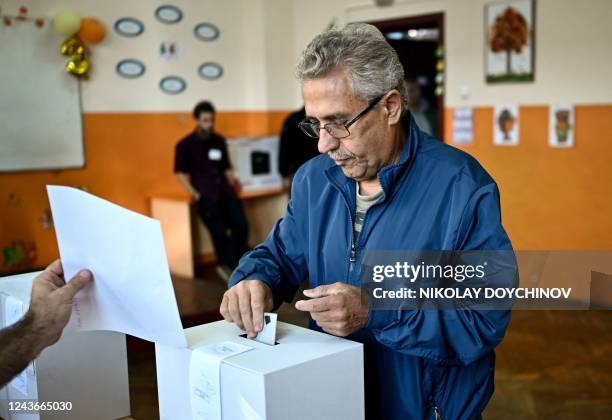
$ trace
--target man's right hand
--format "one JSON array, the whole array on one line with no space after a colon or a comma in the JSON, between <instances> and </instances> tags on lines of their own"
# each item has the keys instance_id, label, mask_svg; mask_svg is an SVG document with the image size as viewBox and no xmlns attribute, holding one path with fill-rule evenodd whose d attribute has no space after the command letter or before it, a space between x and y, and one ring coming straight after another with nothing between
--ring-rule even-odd
<instances>
[{"instance_id":1,"label":"man's right hand","mask_svg":"<svg viewBox=\"0 0 612 420\"><path fill-rule=\"evenodd\" d=\"M224 295L220 308L220 312L226 321L233 322L240 328L246 331L249 338L254 338L263 328L263 313L273 310L273 301L272 292L268 285L259 280L251 279L247 279L241 281L226 291Z\"/></svg>"},{"instance_id":2,"label":"man's right hand","mask_svg":"<svg viewBox=\"0 0 612 420\"><path fill-rule=\"evenodd\" d=\"M92 276L88 270L81 270L68 284L64 281L62 265L57 259L33 280L29 309L24 317L13 325L0 330L0 389L21 371L47 347L58 341L64 328L68 322L72 311L73 299L76 293L91 282Z\"/></svg>"},{"instance_id":3,"label":"man's right hand","mask_svg":"<svg viewBox=\"0 0 612 420\"><path fill-rule=\"evenodd\" d=\"M31 322L32 330L37 337L37 346L39 351L48 346L58 341L64 328L68 322L72 311L73 299L77 292L91 282L92 274L87 270L81 270L70 282L66 283L63 277L63 271L60 261L56 260L34 279L32 289L29 309L25 318Z\"/></svg>"}]
</instances>

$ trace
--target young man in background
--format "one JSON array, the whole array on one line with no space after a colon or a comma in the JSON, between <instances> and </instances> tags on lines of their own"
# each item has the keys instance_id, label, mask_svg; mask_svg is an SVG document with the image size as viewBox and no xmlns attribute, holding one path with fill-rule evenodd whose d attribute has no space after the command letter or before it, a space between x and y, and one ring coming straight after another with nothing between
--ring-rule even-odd
<instances>
[{"instance_id":1,"label":"young man in background","mask_svg":"<svg viewBox=\"0 0 612 420\"><path fill-rule=\"evenodd\" d=\"M238 264L239 258L247 251L248 227L241 201L236 195L233 186L236 181L232 169L227 150L225 138L214 132L215 110L211 102L203 101L194 106L193 115L196 122L195 130L177 143L175 155L175 172L179 180L189 193L196 204L200 217L210 233L218 264L217 273L226 281L232 271Z\"/></svg>"}]
</instances>

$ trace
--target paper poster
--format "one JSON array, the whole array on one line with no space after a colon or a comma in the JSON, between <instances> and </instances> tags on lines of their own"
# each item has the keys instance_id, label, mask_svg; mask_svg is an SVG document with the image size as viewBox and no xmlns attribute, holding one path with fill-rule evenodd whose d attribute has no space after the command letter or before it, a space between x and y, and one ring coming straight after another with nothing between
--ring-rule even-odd
<instances>
[{"instance_id":1,"label":"paper poster","mask_svg":"<svg viewBox=\"0 0 612 420\"><path fill-rule=\"evenodd\" d=\"M121 332L150 341L175 347L187 347L187 342L183 330L168 266L160 222L121 207L75 188L56 186L47 187L65 279L70 279L82 269L87 267L93 274L92 284L76 294L73 314L78 330L107 330Z\"/></svg>"},{"instance_id":2,"label":"paper poster","mask_svg":"<svg viewBox=\"0 0 612 420\"><path fill-rule=\"evenodd\" d=\"M494 144L502 146L515 146L519 144L519 110L517 105L504 105L495 107L493 126L494 126Z\"/></svg>"},{"instance_id":3,"label":"paper poster","mask_svg":"<svg viewBox=\"0 0 612 420\"><path fill-rule=\"evenodd\" d=\"M468 144L472 144L473 140L473 107L459 107L453 109L452 132L453 137L452 138L454 143L467 145Z\"/></svg>"},{"instance_id":4,"label":"paper poster","mask_svg":"<svg viewBox=\"0 0 612 420\"><path fill-rule=\"evenodd\" d=\"M549 108L549 147L566 148L570 148L574 146L575 121L574 116L574 107L571 105L554 105Z\"/></svg>"},{"instance_id":5,"label":"paper poster","mask_svg":"<svg viewBox=\"0 0 612 420\"><path fill-rule=\"evenodd\" d=\"M196 348L192 351L189 374L190 394L192 417L193 420L222 420L221 403L220 374L220 367L223 360L235 355L243 353L252 349L251 347L228 341Z\"/></svg>"}]
</instances>

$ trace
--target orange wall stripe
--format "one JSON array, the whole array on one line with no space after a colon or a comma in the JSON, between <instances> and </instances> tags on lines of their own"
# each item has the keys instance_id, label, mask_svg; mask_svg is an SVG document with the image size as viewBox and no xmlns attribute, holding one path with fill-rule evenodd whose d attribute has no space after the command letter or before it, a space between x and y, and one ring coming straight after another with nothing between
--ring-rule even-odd
<instances>
[{"instance_id":1,"label":"orange wall stripe","mask_svg":"<svg viewBox=\"0 0 612 420\"><path fill-rule=\"evenodd\" d=\"M84 115L84 126L86 165L85 169L0 173L0 249L9 246L16 240L36 246L37 258L31 266L39 267L57 258L58 254L54 232L43 229L39 221L44 210L49 208L45 185L56 184L86 187L91 193L143 214L149 214L149 196L160 193L179 194L183 191L173 175L174 147L177 141L191 131L194 125L190 113L90 113ZM290 111L246 111L242 112L218 112L216 130L227 137L279 135L283 121ZM5 267L0 257L0 272L28 269L30 267ZM16 198L10 200L11 193Z\"/></svg>"},{"instance_id":2,"label":"orange wall stripe","mask_svg":"<svg viewBox=\"0 0 612 420\"><path fill-rule=\"evenodd\" d=\"M500 188L503 222L516 248L527 250L612 250L612 105L578 105L575 110L575 147L569 149L549 148L548 143L548 106L520 106L520 144L516 147L501 147L493 145L493 108L474 108L474 144L466 146L457 146L474 156L496 180ZM446 139L452 139L452 108L445 111L446 125Z\"/></svg>"}]
</instances>

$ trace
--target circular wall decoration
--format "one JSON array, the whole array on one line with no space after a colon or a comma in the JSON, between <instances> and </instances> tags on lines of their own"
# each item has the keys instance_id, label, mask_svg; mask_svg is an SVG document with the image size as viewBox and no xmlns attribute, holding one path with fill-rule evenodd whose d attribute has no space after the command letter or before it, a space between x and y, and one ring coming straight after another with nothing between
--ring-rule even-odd
<instances>
[{"instance_id":1,"label":"circular wall decoration","mask_svg":"<svg viewBox=\"0 0 612 420\"><path fill-rule=\"evenodd\" d=\"M140 21L134 18L127 17L119 19L115 22L114 27L115 31L120 35L128 37L136 37L144 32L144 24Z\"/></svg>"},{"instance_id":2,"label":"circular wall decoration","mask_svg":"<svg viewBox=\"0 0 612 420\"><path fill-rule=\"evenodd\" d=\"M124 59L119 62L116 67L116 71L121 77L132 79L137 78L143 75L145 71L145 65L141 61L134 59Z\"/></svg>"},{"instance_id":3,"label":"circular wall decoration","mask_svg":"<svg viewBox=\"0 0 612 420\"><path fill-rule=\"evenodd\" d=\"M178 76L168 76L161 79L159 85L160 89L164 92L170 94L178 94L182 92L186 89L186 83L184 79Z\"/></svg>"},{"instance_id":4,"label":"circular wall decoration","mask_svg":"<svg viewBox=\"0 0 612 420\"><path fill-rule=\"evenodd\" d=\"M158 20L163 23L170 24L177 23L182 20L183 16L182 11L178 7L171 5L163 5L158 7L155 11L155 15Z\"/></svg>"},{"instance_id":5,"label":"circular wall decoration","mask_svg":"<svg viewBox=\"0 0 612 420\"><path fill-rule=\"evenodd\" d=\"M194 33L197 38L204 41L212 41L218 38L220 34L219 29L214 25L210 23L203 22L196 25L194 29Z\"/></svg>"},{"instance_id":6,"label":"circular wall decoration","mask_svg":"<svg viewBox=\"0 0 612 420\"><path fill-rule=\"evenodd\" d=\"M216 63L211 62L207 62L200 65L198 69L198 74L203 78L207 80L216 80L220 78L223 74L223 69L221 65Z\"/></svg>"}]
</instances>

